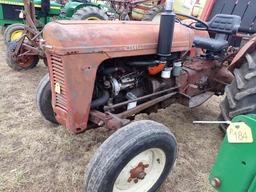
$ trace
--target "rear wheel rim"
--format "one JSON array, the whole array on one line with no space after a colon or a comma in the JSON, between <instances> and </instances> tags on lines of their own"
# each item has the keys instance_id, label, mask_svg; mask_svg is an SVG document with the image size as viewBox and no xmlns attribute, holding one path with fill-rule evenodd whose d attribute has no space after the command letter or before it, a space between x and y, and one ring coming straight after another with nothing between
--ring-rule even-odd
<instances>
[{"instance_id":1,"label":"rear wheel rim","mask_svg":"<svg viewBox=\"0 0 256 192\"><path fill-rule=\"evenodd\" d=\"M101 20L101 19L95 16L92 16L85 19L86 20Z\"/></svg>"},{"instance_id":2,"label":"rear wheel rim","mask_svg":"<svg viewBox=\"0 0 256 192\"><path fill-rule=\"evenodd\" d=\"M11 41L15 41L22 37L22 36L24 32L24 30L17 30L13 32L12 31L10 38Z\"/></svg>"},{"instance_id":3,"label":"rear wheel rim","mask_svg":"<svg viewBox=\"0 0 256 192\"><path fill-rule=\"evenodd\" d=\"M142 152L136 156L131 160L126 165L122 170L114 183L113 192L134 192L149 191L159 179L161 176L164 170L166 162L166 156L163 150L158 148L151 148ZM132 170L136 170L139 165L144 165L144 170L138 174L139 178L131 178L132 174Z\"/></svg>"},{"instance_id":4,"label":"rear wheel rim","mask_svg":"<svg viewBox=\"0 0 256 192\"><path fill-rule=\"evenodd\" d=\"M31 66L31 64L32 66L35 58L35 56L23 56L22 58L18 60L17 64L21 67L23 68L27 68Z\"/></svg>"}]
</instances>

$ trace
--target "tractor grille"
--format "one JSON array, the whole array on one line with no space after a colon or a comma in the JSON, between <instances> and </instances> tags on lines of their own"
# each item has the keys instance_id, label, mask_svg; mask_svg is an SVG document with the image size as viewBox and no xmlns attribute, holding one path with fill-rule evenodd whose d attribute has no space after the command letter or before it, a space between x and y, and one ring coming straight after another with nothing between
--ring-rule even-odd
<instances>
[{"instance_id":1,"label":"tractor grille","mask_svg":"<svg viewBox=\"0 0 256 192\"><path fill-rule=\"evenodd\" d=\"M61 57L60 57L56 55L51 55L51 59L53 78L54 88L56 85L56 84L60 85L60 93L58 93L55 91L56 96L55 101L55 107L58 107L65 111L67 111L67 91L65 82L63 65Z\"/></svg>"}]
</instances>

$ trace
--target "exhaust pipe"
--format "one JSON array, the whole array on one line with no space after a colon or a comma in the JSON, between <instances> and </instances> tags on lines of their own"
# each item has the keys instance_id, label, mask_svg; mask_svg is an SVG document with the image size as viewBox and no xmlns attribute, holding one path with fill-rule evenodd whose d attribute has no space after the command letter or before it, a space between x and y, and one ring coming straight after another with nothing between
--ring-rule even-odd
<instances>
[{"instance_id":1,"label":"exhaust pipe","mask_svg":"<svg viewBox=\"0 0 256 192\"><path fill-rule=\"evenodd\" d=\"M161 15L160 25L158 41L158 46L157 53L160 59L160 62L165 63L168 61L171 55L171 51L170 50L172 46L173 36L174 31L176 14L173 11L173 6L174 0L167 0L166 3L165 10Z\"/></svg>"}]
</instances>

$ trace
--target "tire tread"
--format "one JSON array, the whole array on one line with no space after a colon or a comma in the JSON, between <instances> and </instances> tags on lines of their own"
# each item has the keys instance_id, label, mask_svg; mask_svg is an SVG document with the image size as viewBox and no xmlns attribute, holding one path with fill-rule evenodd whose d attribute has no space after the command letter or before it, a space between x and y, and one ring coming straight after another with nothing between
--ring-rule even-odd
<instances>
[{"instance_id":1,"label":"tire tread","mask_svg":"<svg viewBox=\"0 0 256 192\"><path fill-rule=\"evenodd\" d=\"M221 113L222 118L226 120L230 120L235 116L239 115L252 113L256 113L256 51L251 52L253 53L247 53L244 58L244 62L242 64L239 68L234 69L234 74L235 78L232 83L225 88L226 97L220 105Z\"/></svg>"},{"instance_id":2,"label":"tire tread","mask_svg":"<svg viewBox=\"0 0 256 192\"><path fill-rule=\"evenodd\" d=\"M93 15L94 13L94 15L102 20L108 20L108 16L104 13L105 12L97 7L89 6L85 6L87 7L83 7L79 9L73 14L72 19L73 20L84 20L84 17L91 15Z\"/></svg>"},{"instance_id":3,"label":"tire tread","mask_svg":"<svg viewBox=\"0 0 256 192\"><path fill-rule=\"evenodd\" d=\"M57 120L55 118L54 113L52 107L50 110L49 106L47 109L47 105L43 105L42 101L45 99L44 96L45 91L47 91L47 85L48 87L50 82L49 75L50 74L46 74L41 80L38 85L36 95L36 104L39 111L42 116L48 121L54 124L58 124Z\"/></svg>"},{"instance_id":4,"label":"tire tread","mask_svg":"<svg viewBox=\"0 0 256 192\"><path fill-rule=\"evenodd\" d=\"M164 9L164 5L159 5L155 6L144 15L143 20L144 21L152 21L157 14L161 13Z\"/></svg>"},{"instance_id":5,"label":"tire tread","mask_svg":"<svg viewBox=\"0 0 256 192\"><path fill-rule=\"evenodd\" d=\"M164 134L169 136L175 139L174 135L170 133L170 131L164 126L158 123L152 121L144 120L142 121L134 122L118 130L107 139L100 147L95 154L93 159L89 163L87 171L85 175L86 186L85 189L86 192L99 192L99 186L103 181L105 175L105 171L107 167L112 167L118 157L125 152L125 150L133 145L134 143L139 142L144 138L150 139L150 137L154 137L158 134ZM176 139L175 142L176 144Z\"/></svg>"}]
</instances>

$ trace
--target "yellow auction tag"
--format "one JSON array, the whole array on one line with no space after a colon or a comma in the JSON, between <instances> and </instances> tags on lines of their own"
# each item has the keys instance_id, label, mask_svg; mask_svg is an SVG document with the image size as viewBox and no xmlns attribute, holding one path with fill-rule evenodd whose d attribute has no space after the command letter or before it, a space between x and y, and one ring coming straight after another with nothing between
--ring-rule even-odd
<instances>
[{"instance_id":1,"label":"yellow auction tag","mask_svg":"<svg viewBox=\"0 0 256 192\"><path fill-rule=\"evenodd\" d=\"M61 93L61 87L59 83L57 82L55 85L55 92L59 94Z\"/></svg>"},{"instance_id":2,"label":"yellow auction tag","mask_svg":"<svg viewBox=\"0 0 256 192\"><path fill-rule=\"evenodd\" d=\"M227 138L229 143L251 143L253 142L252 131L250 127L243 122L233 122L235 123L231 123L227 129Z\"/></svg>"}]
</instances>

